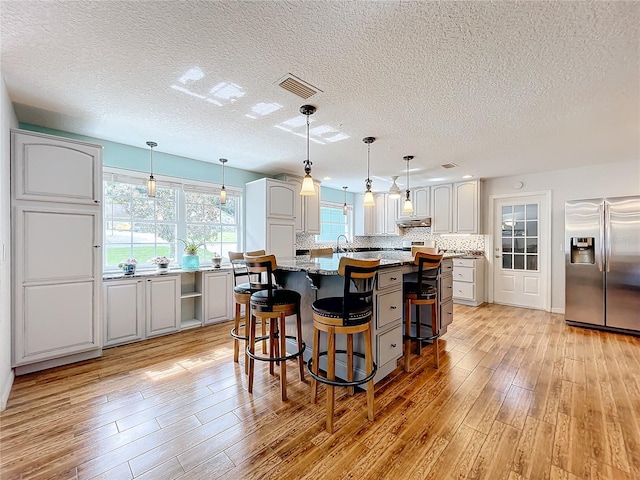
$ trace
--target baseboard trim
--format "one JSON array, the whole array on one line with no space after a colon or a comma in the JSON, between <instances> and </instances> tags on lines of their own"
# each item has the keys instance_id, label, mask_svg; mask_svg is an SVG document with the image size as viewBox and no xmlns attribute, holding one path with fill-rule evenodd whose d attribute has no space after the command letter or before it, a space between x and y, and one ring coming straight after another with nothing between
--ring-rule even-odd
<instances>
[{"instance_id":1,"label":"baseboard trim","mask_svg":"<svg viewBox=\"0 0 640 480\"><path fill-rule=\"evenodd\" d=\"M0 391L0 412L5 410L7 405L8 400L13 383L15 377L13 368L11 369Z\"/></svg>"},{"instance_id":2,"label":"baseboard trim","mask_svg":"<svg viewBox=\"0 0 640 480\"><path fill-rule=\"evenodd\" d=\"M552 307L551 309L551 313L558 314L563 314L565 313L565 309L564 308Z\"/></svg>"}]
</instances>

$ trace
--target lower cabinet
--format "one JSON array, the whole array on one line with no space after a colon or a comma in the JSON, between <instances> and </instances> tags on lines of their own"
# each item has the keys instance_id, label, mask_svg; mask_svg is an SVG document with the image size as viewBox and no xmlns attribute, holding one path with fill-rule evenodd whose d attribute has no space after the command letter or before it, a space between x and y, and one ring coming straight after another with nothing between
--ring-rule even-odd
<instances>
[{"instance_id":1,"label":"lower cabinet","mask_svg":"<svg viewBox=\"0 0 640 480\"><path fill-rule=\"evenodd\" d=\"M146 336L151 337L176 332L180 330L181 318L180 305L180 276L176 275L171 275L167 276L159 276L146 279L146 330Z\"/></svg>"},{"instance_id":2,"label":"lower cabinet","mask_svg":"<svg viewBox=\"0 0 640 480\"><path fill-rule=\"evenodd\" d=\"M403 301L402 282L403 277L401 269L381 269L378 274L376 292L374 296L374 310L376 319L374 329L374 343L377 353L375 360L378 368L374 382L381 380L394 370L397 366L397 360L402 357L402 331Z\"/></svg>"},{"instance_id":3,"label":"lower cabinet","mask_svg":"<svg viewBox=\"0 0 640 480\"><path fill-rule=\"evenodd\" d=\"M217 272L205 273L202 275L203 293L203 323L206 325L225 321L232 318L234 305L233 300L232 274L229 270L224 272Z\"/></svg>"},{"instance_id":4,"label":"lower cabinet","mask_svg":"<svg viewBox=\"0 0 640 480\"><path fill-rule=\"evenodd\" d=\"M145 302L144 297L145 281L141 278L127 280L109 281L104 281L104 296L103 300L104 310L104 347L142 340L145 336L144 328L145 322Z\"/></svg>"},{"instance_id":5,"label":"lower cabinet","mask_svg":"<svg viewBox=\"0 0 640 480\"><path fill-rule=\"evenodd\" d=\"M481 305L484 301L484 258L455 258L453 276L454 277L453 288L454 293L453 298L455 303L463 304L473 306Z\"/></svg>"},{"instance_id":6,"label":"lower cabinet","mask_svg":"<svg viewBox=\"0 0 640 480\"><path fill-rule=\"evenodd\" d=\"M438 313L440 321L440 335L446 333L447 327L453 320L453 262L451 258L447 259L442 259L440 273L437 283L439 302L439 309Z\"/></svg>"}]
</instances>

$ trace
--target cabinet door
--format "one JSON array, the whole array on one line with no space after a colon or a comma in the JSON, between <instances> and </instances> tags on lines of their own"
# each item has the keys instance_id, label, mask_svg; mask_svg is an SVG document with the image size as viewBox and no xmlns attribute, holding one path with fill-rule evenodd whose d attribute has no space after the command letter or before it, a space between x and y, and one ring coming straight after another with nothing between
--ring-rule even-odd
<instances>
[{"instance_id":1,"label":"cabinet door","mask_svg":"<svg viewBox=\"0 0 640 480\"><path fill-rule=\"evenodd\" d=\"M386 211L385 198L385 194L376 194L374 196L375 206L373 207L374 215L374 234L379 235L384 234L386 230L385 215Z\"/></svg>"},{"instance_id":2,"label":"cabinet door","mask_svg":"<svg viewBox=\"0 0 640 480\"><path fill-rule=\"evenodd\" d=\"M205 310L204 317L204 324L210 324L225 321L231 318L231 311L233 298L231 282L231 276L229 272L222 272L218 273L211 273L205 274L204 283L204 306Z\"/></svg>"},{"instance_id":3,"label":"cabinet door","mask_svg":"<svg viewBox=\"0 0 640 480\"><path fill-rule=\"evenodd\" d=\"M15 200L29 200L98 205L101 201L102 175L101 146L35 133L13 131L12 135L13 163L12 170L14 174L12 188Z\"/></svg>"},{"instance_id":4,"label":"cabinet door","mask_svg":"<svg viewBox=\"0 0 640 480\"><path fill-rule=\"evenodd\" d=\"M294 189L294 194L293 198L294 204L295 228L296 233L303 233L305 226L304 221L305 217L304 213L305 207L305 197L299 194L302 186L302 180L294 177L286 177L287 183L291 184Z\"/></svg>"},{"instance_id":5,"label":"cabinet door","mask_svg":"<svg viewBox=\"0 0 640 480\"><path fill-rule=\"evenodd\" d=\"M364 198L364 194L356 194L354 197L354 234L360 236L373 235L375 216L374 217L375 207L365 207L363 204Z\"/></svg>"},{"instance_id":6,"label":"cabinet door","mask_svg":"<svg viewBox=\"0 0 640 480\"><path fill-rule=\"evenodd\" d=\"M452 186L448 184L446 185L439 185L431 187L432 207L433 211L432 216L432 234L452 233Z\"/></svg>"},{"instance_id":7,"label":"cabinet door","mask_svg":"<svg viewBox=\"0 0 640 480\"><path fill-rule=\"evenodd\" d=\"M314 183L314 190L316 191L316 195L312 196L304 196L304 232L308 234L320 234L320 212L321 188L319 183Z\"/></svg>"},{"instance_id":8,"label":"cabinet door","mask_svg":"<svg viewBox=\"0 0 640 480\"><path fill-rule=\"evenodd\" d=\"M104 345L108 346L141 340L144 336L144 281L140 278L130 280L118 280L105 282L103 302L104 306Z\"/></svg>"},{"instance_id":9,"label":"cabinet door","mask_svg":"<svg viewBox=\"0 0 640 480\"><path fill-rule=\"evenodd\" d=\"M400 206L400 199L393 199L388 197L388 195L385 195L386 199L385 233L387 234L398 235L398 227L396 223L399 216Z\"/></svg>"},{"instance_id":10,"label":"cabinet door","mask_svg":"<svg viewBox=\"0 0 640 480\"><path fill-rule=\"evenodd\" d=\"M267 217L294 219L294 217L298 217L302 219L302 215L296 215L296 200L299 195L295 190L294 186L287 183L273 180L268 180L266 184L267 190ZM298 205L300 209L303 208Z\"/></svg>"},{"instance_id":11,"label":"cabinet door","mask_svg":"<svg viewBox=\"0 0 640 480\"><path fill-rule=\"evenodd\" d=\"M174 275L147 279L146 298L146 335L147 337L160 335L175 332L179 330L181 320L180 301L180 277Z\"/></svg>"},{"instance_id":12,"label":"cabinet door","mask_svg":"<svg viewBox=\"0 0 640 480\"><path fill-rule=\"evenodd\" d=\"M267 238L266 247L267 253L276 255L276 258L281 257L293 257L295 254L295 227L293 222L280 222L273 220L268 220L267 225Z\"/></svg>"},{"instance_id":13,"label":"cabinet door","mask_svg":"<svg viewBox=\"0 0 640 480\"><path fill-rule=\"evenodd\" d=\"M453 228L455 233L462 233L477 234L479 230L479 185L477 181L471 181L453 184Z\"/></svg>"},{"instance_id":14,"label":"cabinet door","mask_svg":"<svg viewBox=\"0 0 640 480\"><path fill-rule=\"evenodd\" d=\"M430 202L430 187L423 187L418 189L414 190L414 204L415 212L416 216L427 217L431 215Z\"/></svg>"},{"instance_id":15,"label":"cabinet door","mask_svg":"<svg viewBox=\"0 0 640 480\"><path fill-rule=\"evenodd\" d=\"M99 348L101 338L99 329L101 277L99 240L101 236L100 211L94 208L62 206L52 207L20 205L14 207L14 236L15 254L13 262L14 282L14 359L15 365L32 363Z\"/></svg>"}]
</instances>

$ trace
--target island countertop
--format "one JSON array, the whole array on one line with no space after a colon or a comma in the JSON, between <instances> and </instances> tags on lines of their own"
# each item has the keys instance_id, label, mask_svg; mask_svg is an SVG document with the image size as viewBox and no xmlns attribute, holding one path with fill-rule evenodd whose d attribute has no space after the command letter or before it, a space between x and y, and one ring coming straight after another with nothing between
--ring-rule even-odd
<instances>
[{"instance_id":1,"label":"island countertop","mask_svg":"<svg viewBox=\"0 0 640 480\"><path fill-rule=\"evenodd\" d=\"M320 257L312 258L308 255L303 255L292 257L277 258L278 269L286 271L302 271L313 274L322 275L337 275L340 259L344 257L359 259L380 259L380 267L389 267L400 266L413 263L414 258L409 251L396 251L380 250L378 251L355 252L339 253L334 253L332 257ZM464 256L463 254L453 253L444 253L442 258L451 258Z\"/></svg>"}]
</instances>

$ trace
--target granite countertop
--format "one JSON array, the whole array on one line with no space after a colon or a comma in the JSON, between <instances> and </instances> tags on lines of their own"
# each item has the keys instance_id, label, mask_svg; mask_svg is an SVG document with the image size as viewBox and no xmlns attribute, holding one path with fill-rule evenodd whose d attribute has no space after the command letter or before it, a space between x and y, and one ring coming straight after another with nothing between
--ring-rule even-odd
<instances>
[{"instance_id":1,"label":"granite countertop","mask_svg":"<svg viewBox=\"0 0 640 480\"><path fill-rule=\"evenodd\" d=\"M277 258L278 268L284 271L304 271L312 274L327 275L337 275L339 266L340 258L345 257L360 259L380 259L380 267L387 267L400 266L413 263L414 258L409 251L394 251L383 250L379 251L354 252L342 253L334 253L332 257L320 258L315 258L311 259L309 255L302 255L294 257ZM442 258L448 258L461 257L463 254L453 253L444 253Z\"/></svg>"},{"instance_id":2,"label":"granite countertop","mask_svg":"<svg viewBox=\"0 0 640 480\"><path fill-rule=\"evenodd\" d=\"M198 270L185 270L178 268L171 268L167 271L159 272L155 268L137 269L134 275L124 275L120 270L111 272L104 272L102 276L103 280L126 279L145 277L151 277L169 275L175 275L183 273L221 271L232 270L231 264L223 262L220 268L215 268L210 265L201 266Z\"/></svg>"}]
</instances>

